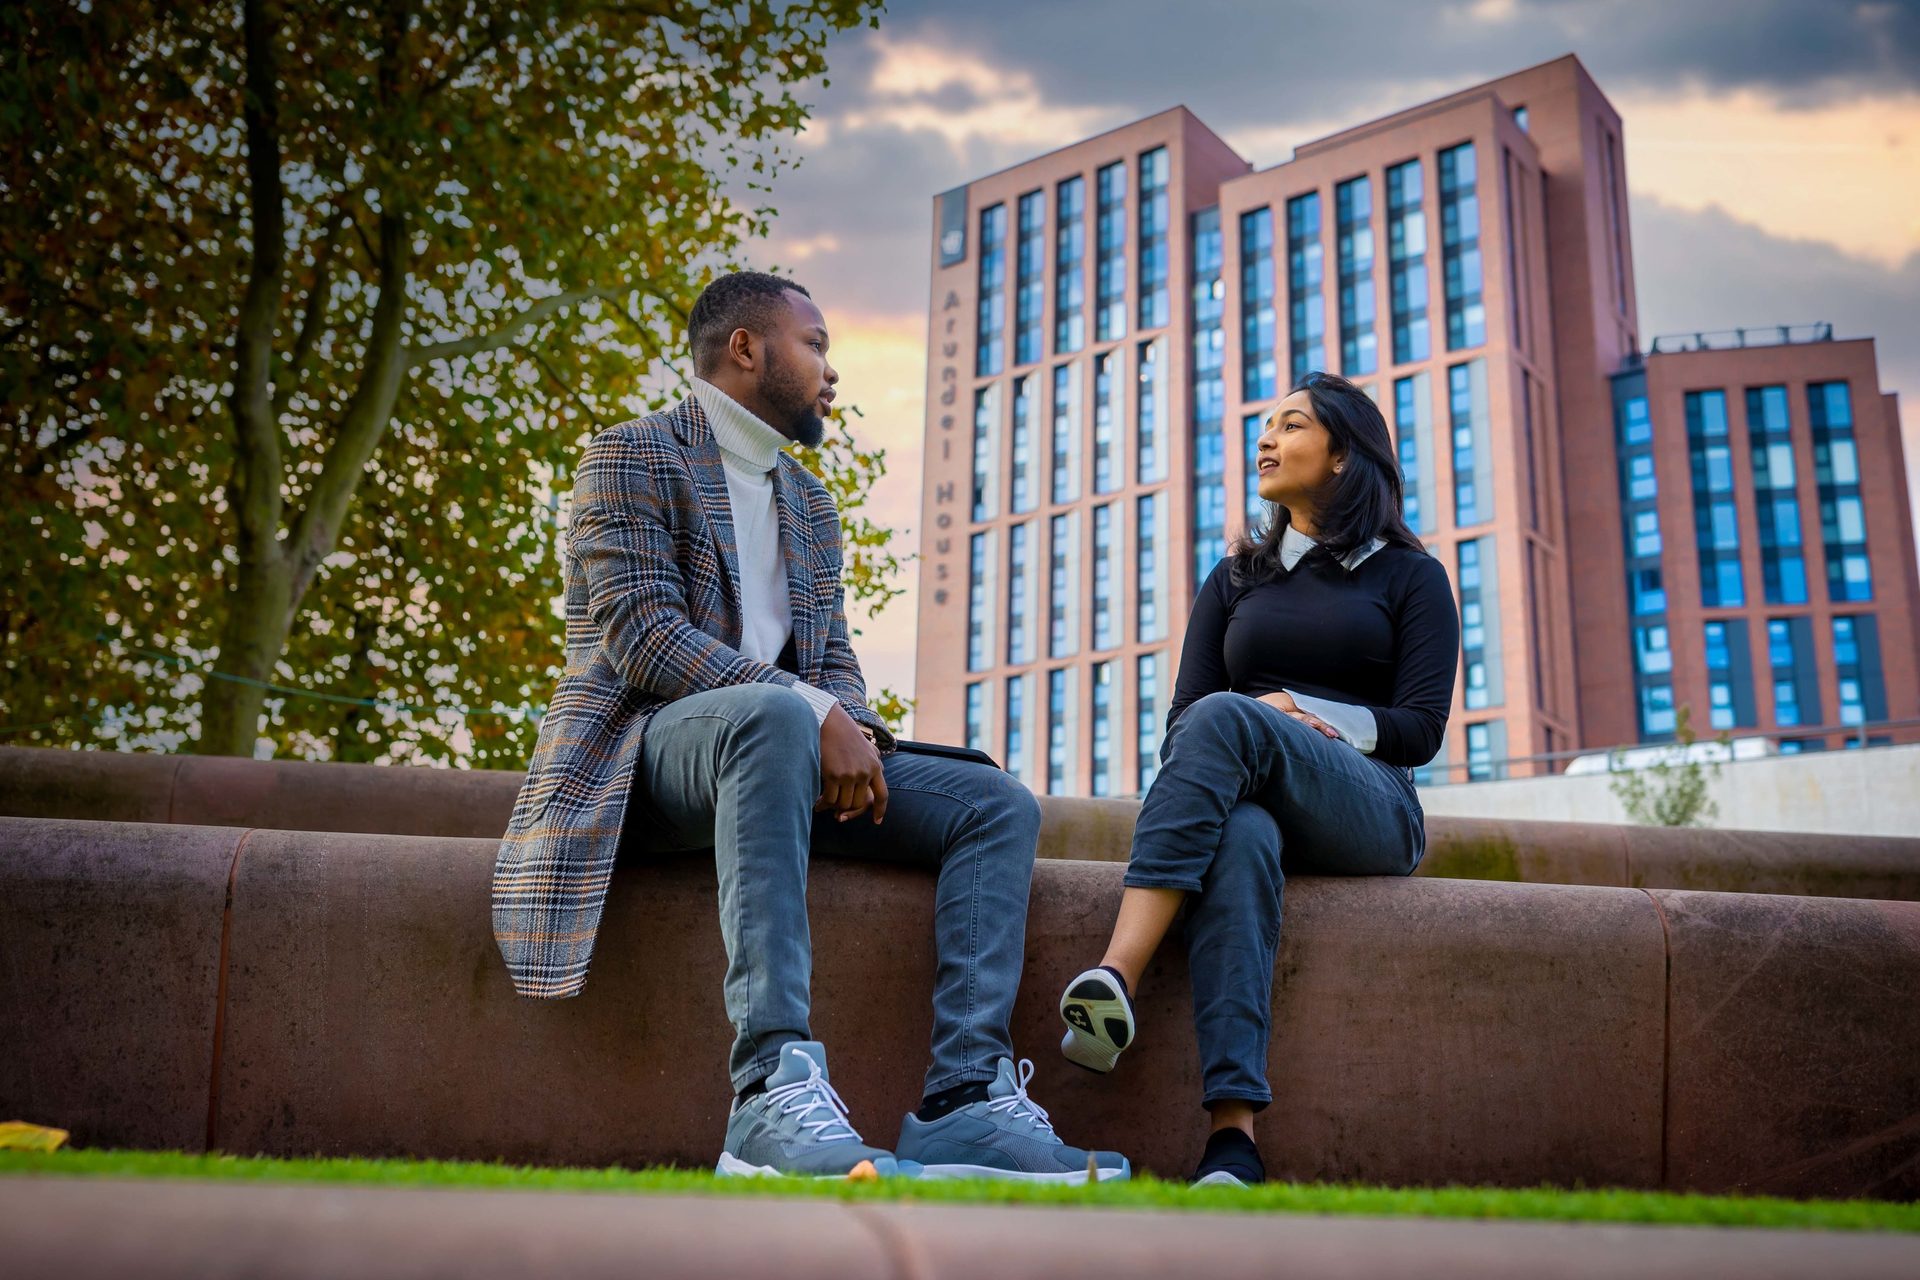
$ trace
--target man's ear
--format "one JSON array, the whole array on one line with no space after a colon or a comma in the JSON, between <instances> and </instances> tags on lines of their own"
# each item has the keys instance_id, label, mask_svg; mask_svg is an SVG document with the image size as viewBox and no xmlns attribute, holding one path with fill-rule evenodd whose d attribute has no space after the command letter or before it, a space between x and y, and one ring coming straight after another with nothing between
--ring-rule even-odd
<instances>
[{"instance_id":1,"label":"man's ear","mask_svg":"<svg viewBox=\"0 0 1920 1280\"><path fill-rule=\"evenodd\" d=\"M760 352L757 340L750 330L743 327L732 330L728 337L726 349L726 358L744 371L751 371L757 368Z\"/></svg>"}]
</instances>

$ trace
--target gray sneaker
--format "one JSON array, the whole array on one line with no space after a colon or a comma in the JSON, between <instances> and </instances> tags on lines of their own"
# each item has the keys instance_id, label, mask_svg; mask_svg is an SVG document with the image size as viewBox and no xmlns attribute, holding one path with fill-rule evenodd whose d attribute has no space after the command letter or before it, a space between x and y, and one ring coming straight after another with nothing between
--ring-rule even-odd
<instances>
[{"instance_id":1,"label":"gray sneaker","mask_svg":"<svg viewBox=\"0 0 1920 1280\"><path fill-rule=\"evenodd\" d=\"M825 1050L819 1042L801 1041L783 1046L775 1073L767 1078L765 1092L736 1102L729 1119L725 1144L715 1172L724 1176L792 1176L831 1179L862 1175L861 1164L869 1163L875 1176L890 1176L902 1171L891 1153L865 1145L849 1121L846 1107L827 1079Z\"/></svg>"},{"instance_id":2,"label":"gray sneaker","mask_svg":"<svg viewBox=\"0 0 1920 1280\"><path fill-rule=\"evenodd\" d=\"M937 1120L924 1123L911 1113L905 1117L897 1147L901 1160L919 1163L925 1178L990 1178L1083 1185L1095 1169L1099 1181L1130 1178L1130 1164L1122 1154L1069 1147L1056 1135L1046 1113L1025 1091L1034 1071L1032 1062L1023 1058L1016 1069L1013 1059L1004 1057L997 1063L997 1078L989 1084L989 1099L964 1105Z\"/></svg>"}]
</instances>

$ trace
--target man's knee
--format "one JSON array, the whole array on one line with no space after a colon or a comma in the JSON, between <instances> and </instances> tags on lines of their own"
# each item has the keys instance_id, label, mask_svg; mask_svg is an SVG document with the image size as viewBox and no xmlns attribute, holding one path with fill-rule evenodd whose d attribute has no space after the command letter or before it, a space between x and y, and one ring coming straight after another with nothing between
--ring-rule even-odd
<instances>
[{"instance_id":1,"label":"man's knee","mask_svg":"<svg viewBox=\"0 0 1920 1280\"><path fill-rule=\"evenodd\" d=\"M724 691L727 718L738 733L749 733L783 744L810 744L818 749L819 721L810 703L796 691L780 685L768 683L751 683L732 687Z\"/></svg>"},{"instance_id":2,"label":"man's knee","mask_svg":"<svg viewBox=\"0 0 1920 1280\"><path fill-rule=\"evenodd\" d=\"M1029 852L1041 824L1041 807L1033 792L1012 775L1000 770L982 766L975 772L977 777L971 798L982 821L999 824L1019 831Z\"/></svg>"}]
</instances>

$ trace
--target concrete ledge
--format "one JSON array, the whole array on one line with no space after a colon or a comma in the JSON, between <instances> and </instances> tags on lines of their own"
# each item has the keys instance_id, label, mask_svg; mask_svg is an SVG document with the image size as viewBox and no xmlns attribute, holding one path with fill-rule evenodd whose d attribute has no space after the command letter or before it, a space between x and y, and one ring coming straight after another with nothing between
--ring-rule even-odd
<instances>
[{"instance_id":1,"label":"concrete ledge","mask_svg":"<svg viewBox=\"0 0 1920 1280\"><path fill-rule=\"evenodd\" d=\"M592 979L581 998L549 1004L514 997L488 931L487 893L495 842L0 818L0 1008L13 1020L0 1047L0 1114L72 1127L77 1141L274 1154L406 1155L580 1165L709 1164L725 1129L727 1041L712 865L696 854L616 874ZM1920 1194L1920 957L1920 905L1427 879L1290 881L1269 1065L1278 1100L1262 1133L1268 1167L1280 1176L1394 1183L1585 1184L1899 1197ZM1070 1140L1122 1147L1145 1169L1183 1176L1204 1137L1184 957L1170 947L1142 987L1142 1039L1111 1078L1090 1077L1056 1055L1059 985L1099 952L1121 890L1118 865L1054 860L1037 869L1015 1043L1040 1066L1035 1090ZM870 1138L889 1144L916 1096L930 1030L932 874L920 870L821 859L813 868L809 907L816 945L814 1030L831 1046L836 1081Z\"/></svg>"},{"instance_id":2,"label":"concrete ledge","mask_svg":"<svg viewBox=\"0 0 1920 1280\"><path fill-rule=\"evenodd\" d=\"M677 1278L777 1274L787 1280L1023 1280L1027 1277L1269 1277L1280 1272L1300 1280L1358 1280L1415 1275L1441 1280L1601 1280L1687 1280L1709 1274L1755 1280L1908 1280L1920 1267L1920 1237L1889 1234L1018 1207L809 1200L322 1186L213 1184L10 1178L0 1184L0 1252L25 1275L121 1276L202 1280L267 1276L293 1278L460 1276L480 1280L549 1276Z\"/></svg>"},{"instance_id":3,"label":"concrete ledge","mask_svg":"<svg viewBox=\"0 0 1920 1280\"><path fill-rule=\"evenodd\" d=\"M25 817L79 818L399 835L495 837L504 832L522 777L521 773L0 747L0 814ZM1891 899L1920 901L1920 839L1662 828L1429 816L1429 848L1420 875L1451 878ZM1041 858L1125 862L1139 801L1042 796Z\"/></svg>"},{"instance_id":4,"label":"concrete ledge","mask_svg":"<svg viewBox=\"0 0 1920 1280\"><path fill-rule=\"evenodd\" d=\"M1910 1199L1920 1195L1920 904L1657 891L1671 956L1667 1163L1674 1185L1751 1193Z\"/></svg>"}]
</instances>

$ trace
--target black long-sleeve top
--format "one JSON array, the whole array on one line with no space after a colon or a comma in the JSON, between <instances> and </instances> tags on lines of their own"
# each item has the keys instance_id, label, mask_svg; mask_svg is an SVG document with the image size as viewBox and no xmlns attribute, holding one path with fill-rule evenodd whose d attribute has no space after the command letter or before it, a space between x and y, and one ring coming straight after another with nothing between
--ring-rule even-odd
<instances>
[{"instance_id":1,"label":"black long-sleeve top","mask_svg":"<svg viewBox=\"0 0 1920 1280\"><path fill-rule=\"evenodd\" d=\"M1459 658L1460 624L1451 586L1442 563L1424 552L1387 544L1350 569L1323 555L1310 556L1272 580L1248 587L1233 584L1230 559L1223 559L1207 578L1192 608L1167 724L1169 730L1189 705L1209 692L1230 691L1256 696L1284 690L1367 707L1376 721L1374 756L1395 767L1420 767L1437 755L1448 719Z\"/></svg>"}]
</instances>

